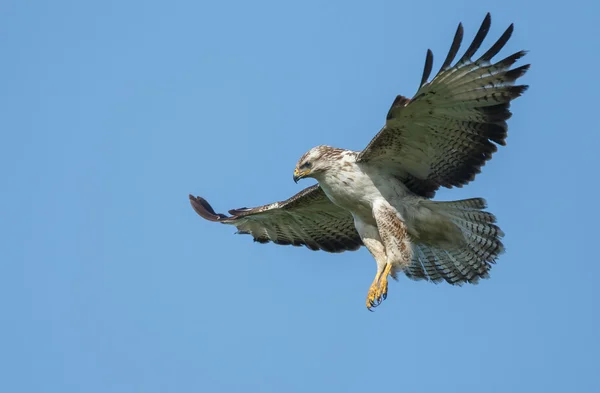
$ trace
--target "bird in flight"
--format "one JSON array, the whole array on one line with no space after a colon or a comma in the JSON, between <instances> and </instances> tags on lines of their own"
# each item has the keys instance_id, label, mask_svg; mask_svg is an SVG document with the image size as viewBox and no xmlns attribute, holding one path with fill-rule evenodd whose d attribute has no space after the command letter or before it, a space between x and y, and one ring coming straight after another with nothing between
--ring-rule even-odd
<instances>
[{"instance_id":1,"label":"bird in flight","mask_svg":"<svg viewBox=\"0 0 600 393\"><path fill-rule=\"evenodd\" d=\"M384 126L363 151L353 151L327 146L316 146L299 158L292 179L315 178L318 183L283 201L257 207L230 210L229 215L217 214L204 198L190 195L191 205L200 216L208 220L236 226L239 233L251 235L257 242L299 246L330 252L341 252L366 247L376 261L377 271L367 295L366 306L370 311L387 298L389 276L396 279L400 271L413 280L422 279L437 282L444 280L451 284L475 283L481 278L488 278L491 266L504 249L501 239L504 234L497 225L495 216L486 210L486 201L480 198L441 202L431 200L440 187L460 187L472 181L499 146L505 146L511 101L524 93L528 86L514 84L529 69L529 64L512 67L526 52L520 51L496 62L491 61L506 44L513 32L512 24L489 49L476 60L472 59L489 31L492 19L488 13L469 47L460 59L454 62L463 38L463 26L459 24L449 51L438 73L429 81L434 55L428 50L420 86L413 98L397 96L387 114Z\"/></svg>"}]
</instances>

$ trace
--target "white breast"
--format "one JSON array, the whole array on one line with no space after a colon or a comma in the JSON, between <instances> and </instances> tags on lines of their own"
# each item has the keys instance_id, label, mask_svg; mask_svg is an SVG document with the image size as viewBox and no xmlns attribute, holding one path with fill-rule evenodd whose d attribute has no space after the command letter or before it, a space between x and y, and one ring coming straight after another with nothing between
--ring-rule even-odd
<instances>
[{"instance_id":1,"label":"white breast","mask_svg":"<svg viewBox=\"0 0 600 393\"><path fill-rule=\"evenodd\" d=\"M358 216L366 220L373 219L373 202L383 199L387 200L392 206L398 206L406 196L408 192L405 186L394 178L382 177L381 172L365 164L357 164L353 162L342 162L340 166L335 170L330 171L318 180L321 187L330 200L337 205L352 212L353 216Z\"/></svg>"}]
</instances>

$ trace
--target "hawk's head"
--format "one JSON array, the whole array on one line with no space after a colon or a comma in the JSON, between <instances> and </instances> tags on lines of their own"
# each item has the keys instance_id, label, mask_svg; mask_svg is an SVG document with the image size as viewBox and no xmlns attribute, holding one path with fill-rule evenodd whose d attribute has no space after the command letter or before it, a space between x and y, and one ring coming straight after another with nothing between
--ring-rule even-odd
<instances>
[{"instance_id":1,"label":"hawk's head","mask_svg":"<svg viewBox=\"0 0 600 393\"><path fill-rule=\"evenodd\" d=\"M335 162L339 160L343 151L342 149L335 148L328 146L321 145L313 148L303 155L298 162L294 171L293 179L296 182L301 179L307 177L316 177L320 174L325 172L333 167Z\"/></svg>"}]
</instances>

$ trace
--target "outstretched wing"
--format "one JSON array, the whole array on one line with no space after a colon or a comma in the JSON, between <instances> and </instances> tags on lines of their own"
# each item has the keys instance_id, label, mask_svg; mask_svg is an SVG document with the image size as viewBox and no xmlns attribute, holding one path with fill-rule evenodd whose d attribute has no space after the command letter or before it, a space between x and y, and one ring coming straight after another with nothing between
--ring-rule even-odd
<instances>
[{"instance_id":1,"label":"outstretched wing","mask_svg":"<svg viewBox=\"0 0 600 393\"><path fill-rule=\"evenodd\" d=\"M255 241L262 243L272 242L283 245L305 246L312 250L323 250L329 252L340 252L348 250L357 250L363 244L355 228L352 215L347 211L333 204L317 184L305 189L287 200L253 208L246 208L230 210L231 216L216 213L207 201L203 198L190 195L190 202L195 211L202 217L208 220L236 226L239 233L252 235Z\"/></svg>"},{"instance_id":2,"label":"outstretched wing","mask_svg":"<svg viewBox=\"0 0 600 393\"><path fill-rule=\"evenodd\" d=\"M459 25L449 52L439 72L431 81L427 81L431 72L433 60L432 52L428 50L421 86L412 100L398 95L388 112L386 124L359 156L357 161L372 162L401 180L414 192L422 196L433 197L439 187L459 187L471 181L497 149L496 144L504 146L507 135L507 119L511 118L510 102L521 95L529 86L513 84L529 69L529 64L512 69L510 67L527 52L521 51L495 63L490 60L503 48L513 32L512 24L491 48L475 61L470 59L481 45L489 30L491 18L488 12L473 41L461 59L451 66L460 46L463 35L462 23Z\"/></svg>"}]
</instances>

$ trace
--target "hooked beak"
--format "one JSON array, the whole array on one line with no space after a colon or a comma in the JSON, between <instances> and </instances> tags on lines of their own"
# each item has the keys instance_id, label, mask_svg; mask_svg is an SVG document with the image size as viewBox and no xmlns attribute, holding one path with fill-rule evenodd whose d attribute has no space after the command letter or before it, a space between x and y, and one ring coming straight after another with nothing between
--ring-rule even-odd
<instances>
[{"instance_id":1,"label":"hooked beak","mask_svg":"<svg viewBox=\"0 0 600 393\"><path fill-rule=\"evenodd\" d=\"M293 179L296 184L298 181L299 180L306 176L310 171L310 170L299 171L297 167L294 171Z\"/></svg>"}]
</instances>

